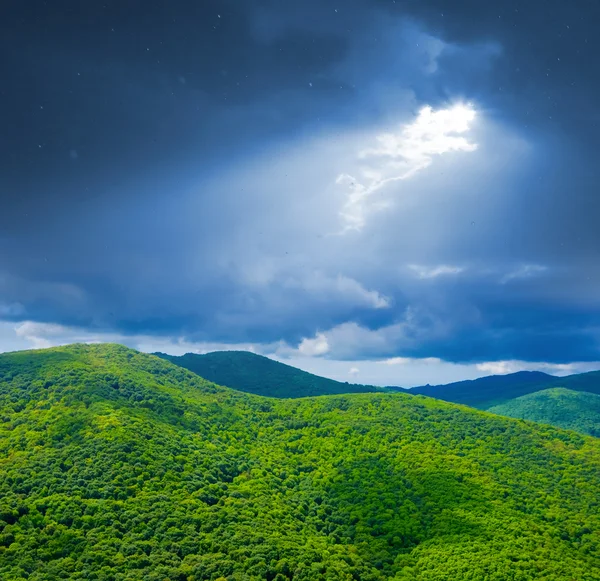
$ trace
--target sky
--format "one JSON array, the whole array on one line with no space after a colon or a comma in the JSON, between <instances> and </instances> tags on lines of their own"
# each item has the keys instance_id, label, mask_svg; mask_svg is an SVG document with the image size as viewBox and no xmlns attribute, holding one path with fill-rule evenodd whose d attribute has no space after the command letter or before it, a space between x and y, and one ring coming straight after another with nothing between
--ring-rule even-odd
<instances>
[{"instance_id":1,"label":"sky","mask_svg":"<svg viewBox=\"0 0 600 581\"><path fill-rule=\"evenodd\" d=\"M77 341L116 341L142 350L175 353L245 348L341 381L406 386L444 382L527 369L566 374L600 368L600 166L597 162L600 90L600 4L595 0L507 0L499 2L424 0L247 0L145 0L3 0L0 11L0 351L47 347Z\"/></svg>"}]
</instances>

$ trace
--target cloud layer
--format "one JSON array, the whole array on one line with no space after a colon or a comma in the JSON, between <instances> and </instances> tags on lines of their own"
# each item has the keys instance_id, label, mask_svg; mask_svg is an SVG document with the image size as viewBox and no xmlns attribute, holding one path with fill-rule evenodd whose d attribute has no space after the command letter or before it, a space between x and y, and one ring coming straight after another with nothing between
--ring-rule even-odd
<instances>
[{"instance_id":1,"label":"cloud layer","mask_svg":"<svg viewBox=\"0 0 600 581\"><path fill-rule=\"evenodd\" d=\"M357 361L411 360L447 365L558 365L600 360L599 229L597 134L593 127L599 90L595 66L596 36L572 5L546 9L509 1L494 13L463 0L448 14L439 0L413 5L352 0L339 7L336 2L191 3L179 0L170 4L169 17L150 6L142 22L115 4L85 22L58 19L50 8L40 8L39 25L26 18L26 6L10 7L8 32L0 40L7 56L0 152L0 320L23 325L14 345L51 344L64 328L81 330L82 336L145 337L170 345L241 345L289 356L343 362L345 372L360 378L367 368Z\"/></svg>"},{"instance_id":2,"label":"cloud layer","mask_svg":"<svg viewBox=\"0 0 600 581\"><path fill-rule=\"evenodd\" d=\"M318 352L325 346L326 339L322 336L311 342L305 342L304 346L311 345L310 349L296 349L281 343L268 345L246 344L195 343L186 341L182 338L163 338L154 336L134 335L124 336L113 333L101 333L58 325L27 321L19 324L0 323L0 351L21 349L42 348L79 342L89 343L106 342L120 343L151 354L158 351L179 355L192 352L201 354L215 351L239 349L255 352L319 375L342 381L384 386L412 387L426 383L437 384L468 379L473 379L491 374L502 374L522 370L538 370L561 376L598 369L600 362L573 362L569 364L557 364L545 362L510 361L493 361L476 364L456 364L436 358L419 358L397 357L381 360L362 360L358 363L320 357Z\"/></svg>"}]
</instances>

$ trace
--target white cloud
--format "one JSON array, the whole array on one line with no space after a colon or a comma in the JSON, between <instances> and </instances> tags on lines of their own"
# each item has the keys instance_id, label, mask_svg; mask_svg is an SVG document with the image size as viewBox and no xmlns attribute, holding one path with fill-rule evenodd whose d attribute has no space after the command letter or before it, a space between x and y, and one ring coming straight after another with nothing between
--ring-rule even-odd
<instances>
[{"instance_id":1,"label":"white cloud","mask_svg":"<svg viewBox=\"0 0 600 581\"><path fill-rule=\"evenodd\" d=\"M304 338L301 342L298 348L298 352L303 355L313 357L323 355L329 352L330 349L327 337L323 333L319 333L313 338Z\"/></svg>"},{"instance_id":2,"label":"white cloud","mask_svg":"<svg viewBox=\"0 0 600 581\"><path fill-rule=\"evenodd\" d=\"M325 331L319 332L315 338L305 338L296 350L284 344L276 352L277 356L292 357L300 354L322 355L327 354L328 358L352 360L358 358L380 357L383 353L393 357L395 352L413 348L425 340L437 339L448 336L450 329L446 321L418 308L408 307L401 318L390 324L373 329L361 325L353 321L349 321L335 326Z\"/></svg>"},{"instance_id":3,"label":"white cloud","mask_svg":"<svg viewBox=\"0 0 600 581\"><path fill-rule=\"evenodd\" d=\"M371 308L378 309L388 308L390 305L390 299L384 296L375 290L368 290L360 283L354 279L340 274L335 277L328 276L321 272L314 272L310 276L306 276L301 279L291 278L284 282L284 286L301 288L310 294L315 295L330 295L326 298L344 299L353 304L367 306Z\"/></svg>"},{"instance_id":4,"label":"white cloud","mask_svg":"<svg viewBox=\"0 0 600 581\"><path fill-rule=\"evenodd\" d=\"M187 353L204 353L223 350L241 350L260 353L274 352L281 347L280 343L270 344L202 342L192 342L179 337L166 337L146 335L134 335L128 336L106 331L93 331L56 324L25 321L18 324L10 323L0 323L0 349L5 350L11 350L11 342L16 350L32 348L37 349L77 343L120 343L143 352L154 352L161 351L176 355L181 355Z\"/></svg>"},{"instance_id":5,"label":"white cloud","mask_svg":"<svg viewBox=\"0 0 600 581\"><path fill-rule=\"evenodd\" d=\"M433 357L425 358L418 358L396 357L386 359L379 362L381 364L392 366L400 365L404 366L416 363L430 365L438 365L444 362L441 359Z\"/></svg>"},{"instance_id":6,"label":"white cloud","mask_svg":"<svg viewBox=\"0 0 600 581\"><path fill-rule=\"evenodd\" d=\"M16 336L22 339L29 341L32 347L36 349L46 348L62 344L62 338L67 337L66 342L78 342L78 339L71 334L68 328L58 324L42 323L27 321L14 326ZM90 335L84 332L83 335Z\"/></svg>"},{"instance_id":7,"label":"white cloud","mask_svg":"<svg viewBox=\"0 0 600 581\"><path fill-rule=\"evenodd\" d=\"M478 364L477 363L476 368L480 371L492 375L499 375L506 374L514 372L518 370L518 368L512 365L515 362L499 361L494 362L489 362Z\"/></svg>"},{"instance_id":8,"label":"white cloud","mask_svg":"<svg viewBox=\"0 0 600 581\"><path fill-rule=\"evenodd\" d=\"M264 259L255 264L247 264L241 265L240 274L242 281L249 286L259 290L263 290L268 287L302 291L307 297L322 301L334 301L338 304L343 304L353 306L362 306L375 309L382 309L391 307L391 299L385 296L378 291L368 289L355 279L342 274L329 274L317 269L311 271L301 268L295 274L290 274L290 264L278 264L272 259ZM292 294L290 300L296 301L296 295ZM280 300L285 297L279 293Z\"/></svg>"},{"instance_id":9,"label":"white cloud","mask_svg":"<svg viewBox=\"0 0 600 581\"><path fill-rule=\"evenodd\" d=\"M456 364L430 358L420 359L406 358L406 363L400 366L383 364L380 360L345 361L319 357L306 357L297 355L285 358L273 357L276 359L314 374L319 375L340 381L358 382L369 385L408 387L423 385L427 383L436 384L480 377L485 374L476 369L475 365L469 364ZM359 369L359 374L350 373L354 369Z\"/></svg>"},{"instance_id":10,"label":"white cloud","mask_svg":"<svg viewBox=\"0 0 600 581\"><path fill-rule=\"evenodd\" d=\"M548 270L548 267L542 265L534 264L523 264L518 267L512 271L508 273L501 279L501 283L504 284L513 280L519 280L532 278L545 272Z\"/></svg>"},{"instance_id":11,"label":"white cloud","mask_svg":"<svg viewBox=\"0 0 600 581\"><path fill-rule=\"evenodd\" d=\"M504 362L492 362L480 364L468 363L454 363L435 358L414 358L396 357L385 360L364 359L359 361L349 361L318 357L307 357L297 354L283 358L275 356L273 358L315 374L341 381L348 381L348 376L353 376L352 369L360 369L360 383L373 385L388 386L410 387L427 384L436 385L477 378L492 375L508 373L525 370L546 372L558 376L580 373L600 369L600 362L575 362L567 364L557 364L542 362L535 363L518 361Z\"/></svg>"},{"instance_id":12,"label":"white cloud","mask_svg":"<svg viewBox=\"0 0 600 581\"><path fill-rule=\"evenodd\" d=\"M439 265L432 267L411 264L407 267L416 274L416 276L421 279L431 279L446 275L451 275L463 273L466 268L449 265Z\"/></svg>"},{"instance_id":13,"label":"white cloud","mask_svg":"<svg viewBox=\"0 0 600 581\"><path fill-rule=\"evenodd\" d=\"M391 365L405 365L411 362L411 358L401 357L394 357L392 358L386 359L380 362L382 364L393 366Z\"/></svg>"},{"instance_id":14,"label":"white cloud","mask_svg":"<svg viewBox=\"0 0 600 581\"><path fill-rule=\"evenodd\" d=\"M600 362L574 362L566 364L557 364L545 362L503 361L474 364L457 364L434 358L393 357L385 360L364 359L354 360L318 357L327 353L331 353L328 336L324 333L302 341L301 348L294 349L282 343L274 344L258 344L246 343L232 344L200 342L190 342L178 337L126 336L112 333L92 332L60 325L26 321L19 324L0 322L0 351L7 351L63 345L76 342L87 343L111 342L124 344L143 352L153 352L160 351L175 355L187 353L204 353L223 350L243 350L262 354L313 373L341 381L345 381L360 374L360 383L379 385L393 385L407 387L428 383L437 384L475 378L493 374L504 374L524 370L537 370L560 376L600 369Z\"/></svg>"},{"instance_id":15,"label":"white cloud","mask_svg":"<svg viewBox=\"0 0 600 581\"><path fill-rule=\"evenodd\" d=\"M471 104L458 104L445 109L434 110L429 106L423 107L413 122L403 126L397 133L386 133L376 136L377 146L360 151L357 157L365 163L360 169L361 175L360 180L347 173L340 174L335 182L347 188L347 199L340 213L345 223L344 232L350 230L361 230L366 222L366 217L369 212L386 207L390 203L385 200L372 200L373 196L389 184L408 179L431 165L434 157L450 152L471 152L476 150L478 145L468 140L463 134L469 132L477 113Z\"/></svg>"},{"instance_id":16,"label":"white cloud","mask_svg":"<svg viewBox=\"0 0 600 581\"><path fill-rule=\"evenodd\" d=\"M351 278L339 275L336 279L335 284L338 291L342 294L355 297L375 309L390 308L390 299L382 295L377 290L367 290L358 282Z\"/></svg>"},{"instance_id":17,"label":"white cloud","mask_svg":"<svg viewBox=\"0 0 600 581\"><path fill-rule=\"evenodd\" d=\"M597 362L575 362L566 364L562 364L545 362L529 362L514 360L507 360L503 361L499 361L479 363L475 366L478 371L491 375L501 375L513 373L520 371L541 371L553 375L565 375L578 373L598 369L599 366Z\"/></svg>"}]
</instances>

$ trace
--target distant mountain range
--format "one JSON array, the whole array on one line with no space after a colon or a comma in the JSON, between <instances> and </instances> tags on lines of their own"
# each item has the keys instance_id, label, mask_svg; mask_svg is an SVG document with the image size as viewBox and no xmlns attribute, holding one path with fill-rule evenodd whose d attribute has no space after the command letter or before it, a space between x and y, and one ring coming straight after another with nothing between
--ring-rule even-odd
<instances>
[{"instance_id":1,"label":"distant mountain range","mask_svg":"<svg viewBox=\"0 0 600 581\"><path fill-rule=\"evenodd\" d=\"M189 353L180 357L159 353L155 354L212 382L241 391L269 397L288 398L375 392L402 392L414 395L423 395L496 413L555 425L594 435L600 428L600 412L588 403L595 400L584 395L577 397L577 393L600 394L600 372L583 373L560 378L545 373L526 371L503 375L498 375L434 386L429 385L406 389L399 387L382 387L345 383L318 376L254 353L242 351L224 351L199 355ZM559 387L569 389L568 397L561 391L562 397L550 397L551 392L521 401L521 397Z\"/></svg>"},{"instance_id":2,"label":"distant mountain range","mask_svg":"<svg viewBox=\"0 0 600 581\"><path fill-rule=\"evenodd\" d=\"M481 409L486 409L524 395L553 387L563 387L576 391L581 391L600 394L600 375L598 371L562 377L558 377L539 372L530 372L524 371L510 374L489 376L473 380L456 382L444 385L415 387L409 390L410 393L424 395L451 402L464 404Z\"/></svg>"},{"instance_id":3,"label":"distant mountain range","mask_svg":"<svg viewBox=\"0 0 600 581\"><path fill-rule=\"evenodd\" d=\"M439 385L427 385L405 389L395 386L380 387L337 381L312 374L257 354L245 351L220 351L204 354L189 353L182 356L174 356L163 353L153 354L191 371L212 382L246 392L270 397L291 398L348 393L359 393L389 391L400 391L432 397L481 409L486 409L524 395L553 387L563 387L573 390L600 394L600 371L561 377L553 376L542 372L526 371L503 375L496 375Z\"/></svg>"},{"instance_id":4,"label":"distant mountain range","mask_svg":"<svg viewBox=\"0 0 600 581\"><path fill-rule=\"evenodd\" d=\"M153 354L191 371L212 382L244 392L276 398L296 398L314 396L356 393L381 392L387 390L374 386L345 383L312 374L299 369L247 351L222 351L205 354L195 354L189 353L182 356L173 356L163 353Z\"/></svg>"},{"instance_id":5,"label":"distant mountain range","mask_svg":"<svg viewBox=\"0 0 600 581\"><path fill-rule=\"evenodd\" d=\"M505 375L496 375L484 377L473 380L466 380L447 384L431 386L429 385L411 388L410 393L430 396L435 398L485 409L491 405L503 402L516 397L542 389L552 383L557 378L541 372L532 372L524 371Z\"/></svg>"}]
</instances>

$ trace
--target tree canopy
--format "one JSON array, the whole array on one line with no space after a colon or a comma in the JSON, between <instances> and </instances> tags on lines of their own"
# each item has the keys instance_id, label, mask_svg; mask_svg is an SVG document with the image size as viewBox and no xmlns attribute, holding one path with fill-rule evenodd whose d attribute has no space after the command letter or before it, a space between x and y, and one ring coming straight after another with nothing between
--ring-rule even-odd
<instances>
[{"instance_id":1,"label":"tree canopy","mask_svg":"<svg viewBox=\"0 0 600 581\"><path fill-rule=\"evenodd\" d=\"M531 420L577 431L594 436L600 437L600 395L561 388L551 388L520 397L489 409L490 412L511 417Z\"/></svg>"},{"instance_id":2,"label":"tree canopy","mask_svg":"<svg viewBox=\"0 0 600 581\"><path fill-rule=\"evenodd\" d=\"M502 417L417 395L373 393L298 399L271 399L224 389L164 360L115 345L75 345L53 349L0 355L0 579L8 581L206 581L354 581L571 581L600 580L600 441L573 432Z\"/></svg>"}]
</instances>

